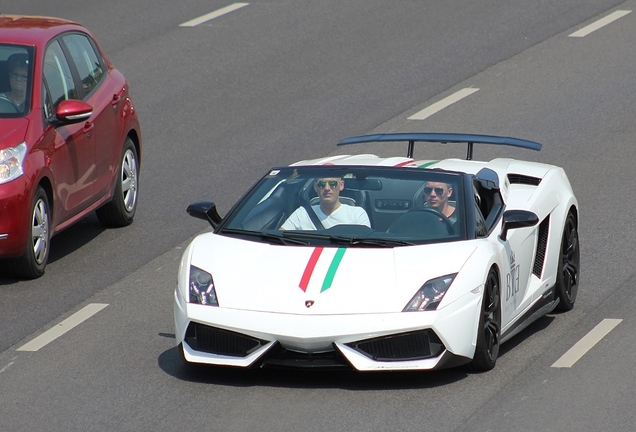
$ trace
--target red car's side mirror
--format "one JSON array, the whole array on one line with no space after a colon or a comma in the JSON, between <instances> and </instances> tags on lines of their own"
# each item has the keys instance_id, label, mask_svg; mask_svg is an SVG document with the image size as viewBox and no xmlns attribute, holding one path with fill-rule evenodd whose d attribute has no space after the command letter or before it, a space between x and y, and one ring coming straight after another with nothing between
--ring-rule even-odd
<instances>
[{"instance_id":1,"label":"red car's side mirror","mask_svg":"<svg viewBox=\"0 0 636 432\"><path fill-rule=\"evenodd\" d=\"M72 99L66 100L59 103L56 110L56 116L58 121L62 124L69 124L81 122L89 119L93 112L93 107L87 103L83 101Z\"/></svg>"}]
</instances>

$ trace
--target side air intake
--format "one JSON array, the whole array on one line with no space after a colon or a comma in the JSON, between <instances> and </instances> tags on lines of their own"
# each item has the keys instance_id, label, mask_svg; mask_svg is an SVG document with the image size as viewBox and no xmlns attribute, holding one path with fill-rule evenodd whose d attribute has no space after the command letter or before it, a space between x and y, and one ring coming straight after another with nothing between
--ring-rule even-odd
<instances>
[{"instance_id":1,"label":"side air intake","mask_svg":"<svg viewBox=\"0 0 636 432\"><path fill-rule=\"evenodd\" d=\"M540 178L530 176L521 174L508 174L508 179L511 184L517 184L537 186L540 184L541 180Z\"/></svg>"},{"instance_id":2,"label":"side air intake","mask_svg":"<svg viewBox=\"0 0 636 432\"><path fill-rule=\"evenodd\" d=\"M533 269L533 274L540 278L541 278L545 259L548 239L549 226L549 222L550 216L548 215L541 223L539 226L538 235L537 247L535 255L535 259Z\"/></svg>"}]
</instances>

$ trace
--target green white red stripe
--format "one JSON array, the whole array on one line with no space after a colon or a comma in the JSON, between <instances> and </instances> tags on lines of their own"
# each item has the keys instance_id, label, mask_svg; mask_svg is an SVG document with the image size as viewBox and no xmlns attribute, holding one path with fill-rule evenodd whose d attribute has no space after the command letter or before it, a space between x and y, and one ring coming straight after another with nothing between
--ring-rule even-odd
<instances>
[{"instance_id":1,"label":"green white red stripe","mask_svg":"<svg viewBox=\"0 0 636 432\"><path fill-rule=\"evenodd\" d=\"M343 257L346 251L346 248L338 248L330 265L322 285L321 292L322 292L330 288L338 268Z\"/></svg>"},{"instance_id":2,"label":"green white red stripe","mask_svg":"<svg viewBox=\"0 0 636 432\"><path fill-rule=\"evenodd\" d=\"M323 280L320 292L323 292L331 287L340 264L346 251L346 248L338 248L333 257ZM324 249L323 247L316 247L312 253L308 261L300 281L299 286L305 293L307 289L318 261Z\"/></svg>"},{"instance_id":3,"label":"green white red stripe","mask_svg":"<svg viewBox=\"0 0 636 432\"><path fill-rule=\"evenodd\" d=\"M434 160L436 161L430 161L422 164L417 167L421 168L426 168L431 166L439 162L439 160Z\"/></svg>"}]
</instances>

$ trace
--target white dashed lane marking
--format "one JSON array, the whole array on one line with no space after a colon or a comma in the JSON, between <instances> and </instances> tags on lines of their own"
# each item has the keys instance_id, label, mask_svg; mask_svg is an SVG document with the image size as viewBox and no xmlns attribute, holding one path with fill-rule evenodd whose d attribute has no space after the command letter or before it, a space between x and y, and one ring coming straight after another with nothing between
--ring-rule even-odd
<instances>
[{"instance_id":1,"label":"white dashed lane marking","mask_svg":"<svg viewBox=\"0 0 636 432\"><path fill-rule=\"evenodd\" d=\"M571 367L589 351L622 321L622 319L604 319L554 363L551 367L558 368L567 368Z\"/></svg>"},{"instance_id":2,"label":"white dashed lane marking","mask_svg":"<svg viewBox=\"0 0 636 432\"><path fill-rule=\"evenodd\" d=\"M630 13L632 10L618 10L602 18L587 26L569 35L569 37L584 37L593 32L609 24Z\"/></svg>"},{"instance_id":3,"label":"white dashed lane marking","mask_svg":"<svg viewBox=\"0 0 636 432\"><path fill-rule=\"evenodd\" d=\"M37 351L51 342L61 336L108 306L108 304L93 303L86 306L82 309L52 328L43 333L29 342L18 348L17 351L28 351L32 352Z\"/></svg>"},{"instance_id":4,"label":"white dashed lane marking","mask_svg":"<svg viewBox=\"0 0 636 432\"><path fill-rule=\"evenodd\" d=\"M244 7L248 5L248 3L235 3L222 8L215 11L191 20L180 24L181 27L193 27L208 21L214 19L231 12Z\"/></svg>"},{"instance_id":5,"label":"white dashed lane marking","mask_svg":"<svg viewBox=\"0 0 636 432\"><path fill-rule=\"evenodd\" d=\"M424 109L409 117L408 116L408 120L423 120L442 110L447 107L472 94L480 90L477 88L465 88L435 103Z\"/></svg>"}]
</instances>

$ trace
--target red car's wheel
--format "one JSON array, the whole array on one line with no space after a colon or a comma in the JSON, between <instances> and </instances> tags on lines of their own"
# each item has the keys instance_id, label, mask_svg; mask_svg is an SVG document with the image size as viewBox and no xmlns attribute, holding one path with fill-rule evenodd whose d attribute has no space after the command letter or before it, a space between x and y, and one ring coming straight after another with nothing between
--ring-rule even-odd
<instances>
[{"instance_id":1,"label":"red car's wheel","mask_svg":"<svg viewBox=\"0 0 636 432\"><path fill-rule=\"evenodd\" d=\"M40 277L44 274L46 265L48 260L50 245L50 223L49 202L47 194L41 186L38 186L35 193L31 209L31 221L27 246L24 255L16 260L13 269L16 276L27 279L34 279Z\"/></svg>"},{"instance_id":2,"label":"red car's wheel","mask_svg":"<svg viewBox=\"0 0 636 432\"><path fill-rule=\"evenodd\" d=\"M137 206L138 196L139 167L137 152L133 141L127 137L124 147L119 167L113 199L95 212L98 218L103 225L111 227L121 227L130 225L133 221Z\"/></svg>"}]
</instances>

